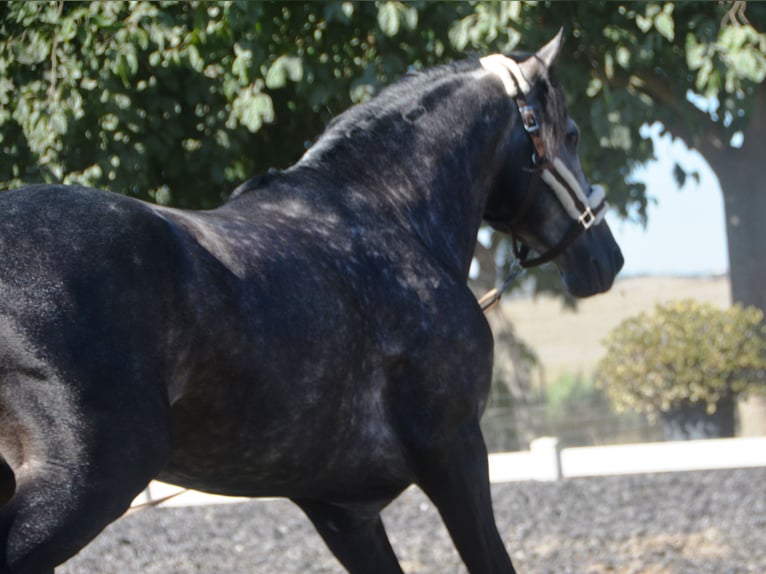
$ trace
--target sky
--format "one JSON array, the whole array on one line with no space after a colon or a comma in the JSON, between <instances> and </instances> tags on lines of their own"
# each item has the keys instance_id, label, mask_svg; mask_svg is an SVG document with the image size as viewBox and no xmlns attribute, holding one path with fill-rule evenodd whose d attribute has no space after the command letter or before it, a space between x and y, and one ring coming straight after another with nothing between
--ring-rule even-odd
<instances>
[{"instance_id":1,"label":"sky","mask_svg":"<svg viewBox=\"0 0 766 574\"><path fill-rule=\"evenodd\" d=\"M650 128L654 141L657 160L634 172L634 178L647 184L647 194L656 201L648 207L648 223L646 229L637 223L622 220L614 213L607 214L607 219L626 260L621 276L650 275L708 275L725 273L728 269L728 259L722 196L717 178L698 152L689 150L680 140L672 141L669 135L658 137L659 125ZM689 171L698 170L700 177L699 185L690 177L683 188L679 189L673 177L673 167L676 160Z\"/></svg>"}]
</instances>

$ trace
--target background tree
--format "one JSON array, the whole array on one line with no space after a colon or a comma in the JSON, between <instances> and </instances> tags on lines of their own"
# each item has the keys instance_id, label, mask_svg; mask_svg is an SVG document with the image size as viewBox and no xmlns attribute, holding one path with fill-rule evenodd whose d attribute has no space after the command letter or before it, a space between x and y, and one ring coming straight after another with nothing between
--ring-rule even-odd
<instances>
[{"instance_id":1,"label":"background tree","mask_svg":"<svg viewBox=\"0 0 766 574\"><path fill-rule=\"evenodd\" d=\"M185 207L210 207L219 203L239 182L270 167L285 167L296 160L332 117L408 71L466 55L537 47L563 26L567 31L566 52L557 73L583 131L581 161L592 180L604 183L621 214L644 219L651 191L629 177L634 168L652 158L652 142L639 129L654 122L702 153L719 177L725 197L733 299L766 309L766 225L766 195L757 146L766 140L766 35L766 3L626 3L416 2L242 3L162 2L129 2L0 4L0 190L35 181L82 183ZM680 186L688 175L682 165L674 170ZM694 198L690 195L690 218L694 212Z\"/></svg>"},{"instance_id":2,"label":"background tree","mask_svg":"<svg viewBox=\"0 0 766 574\"><path fill-rule=\"evenodd\" d=\"M569 15L538 10L538 16L572 24L574 41L570 44L578 59L590 62L586 85L575 93L587 97L576 100L576 106L590 107L594 138L602 148L623 149L631 158L625 165L646 159L646 147L633 144L641 126L655 122L703 156L718 177L724 195L733 300L766 311L766 228L762 223L766 214L766 176L759 165L766 132L766 4L753 2L708 3L678 2L674 3L628 3L618 6L578 3L566 4ZM615 158L597 158L597 173L614 161L622 164L619 152ZM675 175L680 187L687 175L682 166L676 166ZM689 196L689 216L694 217L694 196ZM568 78L566 86L574 86L577 78Z\"/></svg>"},{"instance_id":3,"label":"background tree","mask_svg":"<svg viewBox=\"0 0 766 574\"><path fill-rule=\"evenodd\" d=\"M419 67L458 56L446 39L450 24L471 9L459 4L446 8L424 3L417 8L398 3L368 3L154 2L42 3L11 2L0 6L0 185L4 189L35 181L60 181L85 184L186 207L216 206L240 181L270 167L285 167L296 160L334 115L373 94L380 86L401 76L411 64ZM428 20L428 27L418 25L421 18ZM444 30L442 41L434 30Z\"/></svg>"}]
</instances>

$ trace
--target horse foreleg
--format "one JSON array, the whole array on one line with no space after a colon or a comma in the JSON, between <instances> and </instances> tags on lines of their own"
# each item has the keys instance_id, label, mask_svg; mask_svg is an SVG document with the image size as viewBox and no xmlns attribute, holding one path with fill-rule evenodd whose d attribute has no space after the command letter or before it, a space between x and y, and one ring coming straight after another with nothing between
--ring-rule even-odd
<instances>
[{"instance_id":1,"label":"horse foreleg","mask_svg":"<svg viewBox=\"0 0 766 574\"><path fill-rule=\"evenodd\" d=\"M437 449L428 449L417 454L417 483L437 507L470 574L514 574L514 570L495 523L492 506L488 472L487 453L478 422L474 421L464 428L446 445Z\"/></svg>"},{"instance_id":2,"label":"horse foreleg","mask_svg":"<svg viewBox=\"0 0 766 574\"><path fill-rule=\"evenodd\" d=\"M345 508L320 501L300 499L294 501L307 515L331 551L351 574L404 574L388 539L381 519L377 511L364 512Z\"/></svg>"}]
</instances>

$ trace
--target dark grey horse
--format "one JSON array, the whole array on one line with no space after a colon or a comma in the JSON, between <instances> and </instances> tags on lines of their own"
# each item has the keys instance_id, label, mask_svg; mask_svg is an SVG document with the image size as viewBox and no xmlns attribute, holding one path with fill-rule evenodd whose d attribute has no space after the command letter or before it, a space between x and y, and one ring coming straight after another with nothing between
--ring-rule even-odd
<instances>
[{"instance_id":1,"label":"dark grey horse","mask_svg":"<svg viewBox=\"0 0 766 574\"><path fill-rule=\"evenodd\" d=\"M603 194L586 183L577 158L577 127L568 119L561 91L549 80L549 69L560 51L561 36L521 62L501 56L466 61L406 77L369 102L343 113L295 166L248 181L222 207L205 213L166 209L103 191L43 184L0 195L0 418L1 488L7 494L0 515L0 573L50 573L122 514L152 478L224 495L288 497L300 506L349 573L402 573L385 533L378 512L410 484L417 484L436 504L471 574L512 573L513 568L494 523L487 472L486 451L478 423L490 388L493 342L487 323L465 281L482 217L557 265L570 292L582 297L609 289L623 259L603 218Z\"/></svg>"}]
</instances>

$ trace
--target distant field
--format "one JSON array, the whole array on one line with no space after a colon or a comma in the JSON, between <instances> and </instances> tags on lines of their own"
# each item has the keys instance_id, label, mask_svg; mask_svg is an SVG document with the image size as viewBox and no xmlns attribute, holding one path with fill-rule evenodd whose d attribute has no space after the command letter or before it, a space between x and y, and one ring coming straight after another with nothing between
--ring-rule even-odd
<instances>
[{"instance_id":1,"label":"distant field","mask_svg":"<svg viewBox=\"0 0 766 574\"><path fill-rule=\"evenodd\" d=\"M624 319L644 311L651 311L657 303L684 298L692 298L711 302L722 307L730 305L730 285L727 277L700 278L676 277L638 277L619 280L608 294L581 300L576 311L564 309L560 301L549 297L529 298L503 301L502 309L514 326L518 336L534 349L545 371L545 379L551 383L564 373L588 376L604 352L603 342L611 329Z\"/></svg>"}]
</instances>

